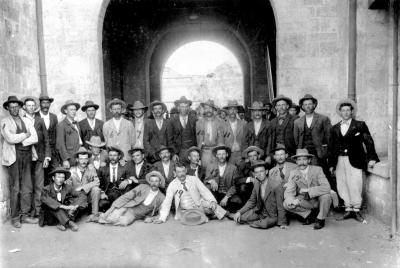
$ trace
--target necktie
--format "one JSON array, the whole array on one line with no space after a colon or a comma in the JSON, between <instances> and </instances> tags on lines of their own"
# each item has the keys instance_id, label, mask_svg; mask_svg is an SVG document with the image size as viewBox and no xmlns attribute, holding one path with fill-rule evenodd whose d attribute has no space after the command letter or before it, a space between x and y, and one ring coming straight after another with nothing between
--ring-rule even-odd
<instances>
[{"instance_id":1,"label":"necktie","mask_svg":"<svg viewBox=\"0 0 400 268\"><path fill-rule=\"evenodd\" d=\"M186 182L185 181L181 182L182 185L184 190L187 191L188 191L188 188L186 186Z\"/></svg>"},{"instance_id":2,"label":"necktie","mask_svg":"<svg viewBox=\"0 0 400 268\"><path fill-rule=\"evenodd\" d=\"M111 182L117 181L116 180L116 174L115 173L116 167L112 167L113 171L112 174L112 178Z\"/></svg>"},{"instance_id":3,"label":"necktie","mask_svg":"<svg viewBox=\"0 0 400 268\"><path fill-rule=\"evenodd\" d=\"M285 119L285 116L280 116L278 117L279 123L279 125L281 125Z\"/></svg>"},{"instance_id":4,"label":"necktie","mask_svg":"<svg viewBox=\"0 0 400 268\"><path fill-rule=\"evenodd\" d=\"M285 177L285 176L283 172L283 167L280 167L279 169L281 178L282 178L283 181Z\"/></svg>"}]
</instances>

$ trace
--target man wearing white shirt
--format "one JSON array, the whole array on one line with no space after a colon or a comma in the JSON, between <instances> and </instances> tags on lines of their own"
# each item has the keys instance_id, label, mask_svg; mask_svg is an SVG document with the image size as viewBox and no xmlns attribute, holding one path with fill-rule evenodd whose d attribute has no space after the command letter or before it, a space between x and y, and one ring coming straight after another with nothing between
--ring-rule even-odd
<instances>
[{"instance_id":1,"label":"man wearing white shirt","mask_svg":"<svg viewBox=\"0 0 400 268\"><path fill-rule=\"evenodd\" d=\"M150 164L145 160L144 149L143 147L135 147L128 151L129 152L131 156L132 160L128 161L126 165L125 166L127 170L130 181L134 184L132 185L136 186L138 184L147 183L145 176L151 169L152 171L152 165Z\"/></svg>"},{"instance_id":2,"label":"man wearing white shirt","mask_svg":"<svg viewBox=\"0 0 400 268\"><path fill-rule=\"evenodd\" d=\"M169 184L174 178L174 167L175 169L174 160L173 162L171 158L172 156L172 149L162 145L158 151L158 155L161 160L155 163L154 164L154 169L158 171L163 175L166 180L166 186L167 188Z\"/></svg>"}]
</instances>

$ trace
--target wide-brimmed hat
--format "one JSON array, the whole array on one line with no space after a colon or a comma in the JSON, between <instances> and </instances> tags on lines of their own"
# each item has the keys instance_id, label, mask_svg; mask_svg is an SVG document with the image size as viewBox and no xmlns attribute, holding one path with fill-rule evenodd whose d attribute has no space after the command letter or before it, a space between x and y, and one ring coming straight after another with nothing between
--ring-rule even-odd
<instances>
[{"instance_id":1,"label":"wide-brimmed hat","mask_svg":"<svg viewBox=\"0 0 400 268\"><path fill-rule=\"evenodd\" d=\"M182 212L180 220L183 225L191 225L189 226L199 225L208 222L208 218L207 217L203 211L199 209L189 209Z\"/></svg>"},{"instance_id":2,"label":"wide-brimmed hat","mask_svg":"<svg viewBox=\"0 0 400 268\"><path fill-rule=\"evenodd\" d=\"M153 100L155 101L151 102L149 106L150 106L150 110L152 110L154 106L159 105L161 105L163 109L163 112L166 112L167 110L167 106L165 105L166 104L158 100Z\"/></svg>"},{"instance_id":3,"label":"wide-brimmed hat","mask_svg":"<svg viewBox=\"0 0 400 268\"><path fill-rule=\"evenodd\" d=\"M172 153L175 151L170 147L168 147L164 145L160 145L159 149L156 151L156 155L158 155L161 151L168 150L169 150L170 153Z\"/></svg>"},{"instance_id":4,"label":"wide-brimmed hat","mask_svg":"<svg viewBox=\"0 0 400 268\"><path fill-rule=\"evenodd\" d=\"M185 154L186 158L187 159L189 155L192 151L196 151L200 154L198 155L201 155L201 149L195 146L194 146L190 147L190 148L186 150Z\"/></svg>"},{"instance_id":5,"label":"wide-brimmed hat","mask_svg":"<svg viewBox=\"0 0 400 268\"><path fill-rule=\"evenodd\" d=\"M67 100L63 106L60 108L62 109L60 109L63 114L67 114L65 113L65 109L69 106L74 105L76 108L76 110L79 110L80 106L80 104L75 102L72 100Z\"/></svg>"},{"instance_id":6,"label":"wide-brimmed hat","mask_svg":"<svg viewBox=\"0 0 400 268\"><path fill-rule=\"evenodd\" d=\"M145 151L145 149L141 146L135 146L127 152L130 154L131 154L135 152L136 151L141 151L143 154Z\"/></svg>"},{"instance_id":7,"label":"wide-brimmed hat","mask_svg":"<svg viewBox=\"0 0 400 268\"><path fill-rule=\"evenodd\" d=\"M152 171L148 173L147 173L145 177L146 181L150 184L150 177L156 176L157 177L160 179L160 188L165 188L165 179L164 177L160 172L156 171Z\"/></svg>"},{"instance_id":8,"label":"wide-brimmed hat","mask_svg":"<svg viewBox=\"0 0 400 268\"><path fill-rule=\"evenodd\" d=\"M215 156L218 150L226 150L228 154L228 158L231 154L231 150L230 147L227 146L223 144L220 144L218 145L212 149L212 152L214 155Z\"/></svg>"},{"instance_id":9,"label":"wide-brimmed hat","mask_svg":"<svg viewBox=\"0 0 400 268\"><path fill-rule=\"evenodd\" d=\"M302 97L299 101L299 106L302 107L304 101L307 100L312 100L314 102L315 106L315 108L318 104L318 100L315 98L310 94L305 94L304 97Z\"/></svg>"},{"instance_id":10,"label":"wide-brimmed hat","mask_svg":"<svg viewBox=\"0 0 400 268\"><path fill-rule=\"evenodd\" d=\"M251 170L253 170L258 167L265 167L266 170L272 169L271 164L270 164L264 161L260 160L255 160L257 161L252 162L251 166Z\"/></svg>"},{"instance_id":11,"label":"wide-brimmed hat","mask_svg":"<svg viewBox=\"0 0 400 268\"><path fill-rule=\"evenodd\" d=\"M224 109L228 109L232 107L237 108L241 106L236 100L229 100L227 105L222 108Z\"/></svg>"},{"instance_id":12,"label":"wide-brimmed hat","mask_svg":"<svg viewBox=\"0 0 400 268\"><path fill-rule=\"evenodd\" d=\"M256 151L260 156L261 158L264 154L264 150L263 150L260 148L256 146L249 146L249 147L245 149L242 153L242 157L247 158L248 153L252 151Z\"/></svg>"},{"instance_id":13,"label":"wide-brimmed hat","mask_svg":"<svg viewBox=\"0 0 400 268\"><path fill-rule=\"evenodd\" d=\"M50 98L48 95L41 93L40 92L39 101L46 100L50 102L51 104L54 100L54 98Z\"/></svg>"},{"instance_id":14,"label":"wide-brimmed hat","mask_svg":"<svg viewBox=\"0 0 400 268\"><path fill-rule=\"evenodd\" d=\"M290 98L283 95L278 95L277 97L272 100L273 107L274 106L276 106L276 103L281 100L283 100L287 102L290 107L292 103L292 100Z\"/></svg>"},{"instance_id":15,"label":"wide-brimmed hat","mask_svg":"<svg viewBox=\"0 0 400 268\"><path fill-rule=\"evenodd\" d=\"M307 157L311 158L315 156L313 154L309 154L308 150L306 149L297 149L296 151L296 155L294 155L293 154L292 159L297 159L299 157Z\"/></svg>"},{"instance_id":16,"label":"wide-brimmed hat","mask_svg":"<svg viewBox=\"0 0 400 268\"><path fill-rule=\"evenodd\" d=\"M356 116L357 110L357 105L354 100L350 99L342 99L344 100L340 100L336 106L336 111L339 116L341 116L340 111L340 106L343 104L348 104L352 106L353 108L352 117L354 118Z\"/></svg>"},{"instance_id":17,"label":"wide-brimmed hat","mask_svg":"<svg viewBox=\"0 0 400 268\"><path fill-rule=\"evenodd\" d=\"M89 157L91 157L92 153L84 147L80 147L78 151L74 153L74 156L77 158L79 154L88 154Z\"/></svg>"},{"instance_id":18,"label":"wide-brimmed hat","mask_svg":"<svg viewBox=\"0 0 400 268\"><path fill-rule=\"evenodd\" d=\"M275 153L275 151L282 150L284 150L287 154L288 152L285 146L281 144L278 144L273 150L272 149L270 153Z\"/></svg>"},{"instance_id":19,"label":"wide-brimmed hat","mask_svg":"<svg viewBox=\"0 0 400 268\"><path fill-rule=\"evenodd\" d=\"M89 141L86 141L86 145L87 144L93 147L97 147L100 148L106 145L106 142L102 142L100 137L98 136L92 136Z\"/></svg>"},{"instance_id":20,"label":"wide-brimmed hat","mask_svg":"<svg viewBox=\"0 0 400 268\"><path fill-rule=\"evenodd\" d=\"M124 152L120 149L118 147L112 146L108 146L107 148L107 152L113 151L118 152L122 159L124 156Z\"/></svg>"},{"instance_id":21,"label":"wide-brimmed hat","mask_svg":"<svg viewBox=\"0 0 400 268\"><path fill-rule=\"evenodd\" d=\"M216 110L218 110L218 108L215 104L213 100L209 99L205 102L201 102L200 105L204 107L204 106L208 106Z\"/></svg>"},{"instance_id":22,"label":"wide-brimmed hat","mask_svg":"<svg viewBox=\"0 0 400 268\"><path fill-rule=\"evenodd\" d=\"M192 105L192 101L187 99L185 96L183 96L179 99L174 101L175 106L177 106L181 103L187 103L189 106Z\"/></svg>"},{"instance_id":23,"label":"wide-brimmed hat","mask_svg":"<svg viewBox=\"0 0 400 268\"><path fill-rule=\"evenodd\" d=\"M64 173L65 175L65 179L68 179L70 177L71 173L69 170L65 169L62 167L56 167L55 169L50 172L49 172L48 176L51 176L57 173Z\"/></svg>"},{"instance_id":24,"label":"wide-brimmed hat","mask_svg":"<svg viewBox=\"0 0 400 268\"><path fill-rule=\"evenodd\" d=\"M137 110L142 109L146 111L148 108L148 106L146 106L140 101L135 101L133 105L130 109L133 110Z\"/></svg>"},{"instance_id":25,"label":"wide-brimmed hat","mask_svg":"<svg viewBox=\"0 0 400 268\"><path fill-rule=\"evenodd\" d=\"M265 110L266 108L261 101L254 101L251 107L248 107L249 110Z\"/></svg>"},{"instance_id":26,"label":"wide-brimmed hat","mask_svg":"<svg viewBox=\"0 0 400 268\"><path fill-rule=\"evenodd\" d=\"M89 100L87 101L86 101L84 105L83 105L81 109L84 113L87 109L88 108L93 107L96 111L99 107L99 105L95 104L93 101Z\"/></svg>"},{"instance_id":27,"label":"wide-brimmed hat","mask_svg":"<svg viewBox=\"0 0 400 268\"><path fill-rule=\"evenodd\" d=\"M20 100L15 96L9 96L6 102L3 103L3 108L6 110L8 110L8 105L11 103L18 103L21 107L23 106L23 102Z\"/></svg>"},{"instance_id":28,"label":"wide-brimmed hat","mask_svg":"<svg viewBox=\"0 0 400 268\"><path fill-rule=\"evenodd\" d=\"M113 104L120 104L124 110L126 107L126 103L122 100L118 98L115 98L111 100L107 103L107 108L110 109Z\"/></svg>"},{"instance_id":29,"label":"wide-brimmed hat","mask_svg":"<svg viewBox=\"0 0 400 268\"><path fill-rule=\"evenodd\" d=\"M245 113L245 109L243 105L239 105L238 108L238 113Z\"/></svg>"}]
</instances>

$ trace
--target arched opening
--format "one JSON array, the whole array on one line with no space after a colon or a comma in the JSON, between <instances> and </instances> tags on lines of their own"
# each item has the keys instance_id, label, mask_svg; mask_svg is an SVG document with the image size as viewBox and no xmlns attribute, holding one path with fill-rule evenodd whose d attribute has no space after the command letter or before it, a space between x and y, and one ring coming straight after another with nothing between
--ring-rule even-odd
<instances>
[{"instance_id":1,"label":"arched opening","mask_svg":"<svg viewBox=\"0 0 400 268\"><path fill-rule=\"evenodd\" d=\"M167 104L168 108L172 107L173 103L177 96L184 95L191 99L195 105L202 101L212 98L218 106L222 106L226 104L228 98L236 100L240 103L244 103L244 82L242 69L237 58L229 49L215 42L207 41L195 41L183 45L173 52L165 62L161 77L161 100Z\"/></svg>"}]
</instances>

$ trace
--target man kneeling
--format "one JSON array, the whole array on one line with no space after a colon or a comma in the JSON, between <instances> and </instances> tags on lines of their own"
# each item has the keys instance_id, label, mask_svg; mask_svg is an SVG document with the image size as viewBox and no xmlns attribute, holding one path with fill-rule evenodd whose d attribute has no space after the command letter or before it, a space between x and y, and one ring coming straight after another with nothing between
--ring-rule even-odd
<instances>
[{"instance_id":1,"label":"man kneeling","mask_svg":"<svg viewBox=\"0 0 400 268\"><path fill-rule=\"evenodd\" d=\"M314 216L313 209L318 209L319 212L315 222L314 229L320 229L324 227L325 223L325 218L327 217L332 201L330 185L321 167L310 165L312 155L308 153L307 149L297 149L296 155L291 158L294 158L298 167L291 171L288 181L287 187L284 193L284 206L287 211L297 214L304 218L304 225L311 224L314 220Z\"/></svg>"},{"instance_id":2,"label":"man kneeling","mask_svg":"<svg viewBox=\"0 0 400 268\"><path fill-rule=\"evenodd\" d=\"M266 229L277 225L284 229L287 227L285 210L283 206L283 188L281 182L278 180L273 180L268 178L268 169L267 164L263 161L257 160L253 162L251 167L256 178L251 196L247 202L237 213L227 215L239 223L250 223L250 226L256 228L261 228Z\"/></svg>"}]
</instances>

